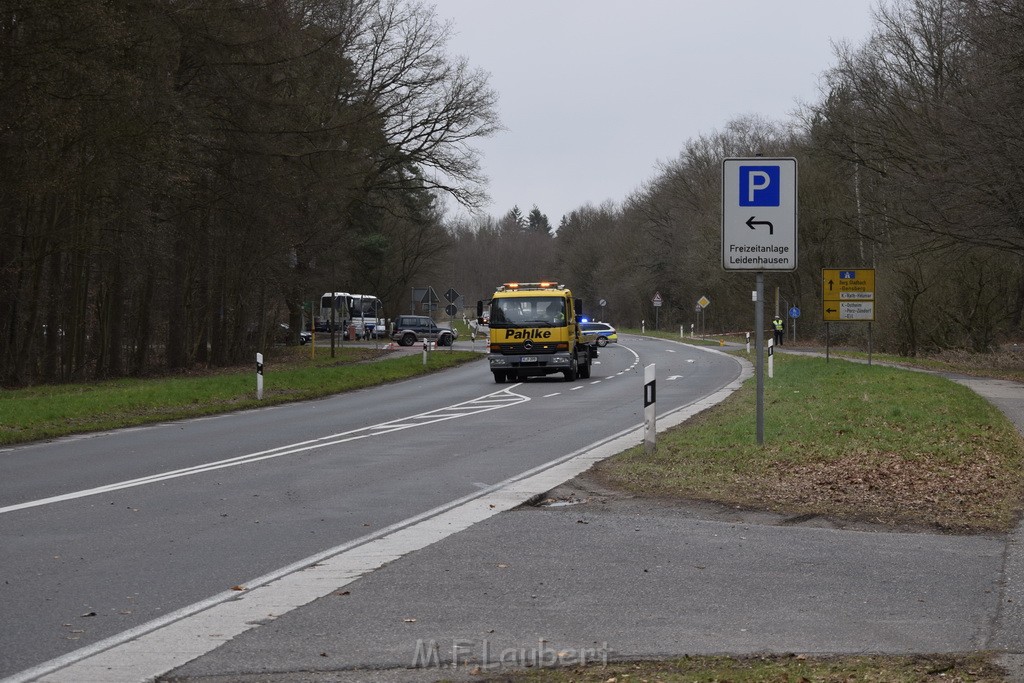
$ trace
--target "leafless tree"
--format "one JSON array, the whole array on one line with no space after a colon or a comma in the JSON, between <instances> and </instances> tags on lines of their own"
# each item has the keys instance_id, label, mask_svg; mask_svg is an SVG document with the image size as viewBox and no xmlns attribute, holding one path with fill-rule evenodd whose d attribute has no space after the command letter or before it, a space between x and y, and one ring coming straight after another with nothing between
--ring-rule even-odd
<instances>
[{"instance_id":1,"label":"leafless tree","mask_svg":"<svg viewBox=\"0 0 1024 683\"><path fill-rule=\"evenodd\" d=\"M287 309L295 333L302 321L303 304L343 277L347 287L385 288L395 263L426 264L437 258L446 237L434 200L440 191L471 207L484 196L474 139L497 130L496 97L483 74L444 52L449 29L437 21L431 7L409 0L277 0L254 4L243 1L102 3L41 0L32 3L0 2L0 160L5 169L0 186L0 381L13 384L238 362L266 344Z\"/></svg>"}]
</instances>

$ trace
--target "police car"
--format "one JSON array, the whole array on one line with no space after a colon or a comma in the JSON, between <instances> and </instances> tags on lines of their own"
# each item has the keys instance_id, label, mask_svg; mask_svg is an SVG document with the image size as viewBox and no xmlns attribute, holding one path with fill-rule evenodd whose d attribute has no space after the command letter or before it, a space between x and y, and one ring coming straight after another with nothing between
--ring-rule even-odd
<instances>
[{"instance_id":1,"label":"police car","mask_svg":"<svg viewBox=\"0 0 1024 683\"><path fill-rule=\"evenodd\" d=\"M609 324L602 322L585 321L581 323L581 331L585 336L590 337L596 336L596 344L600 347L604 347L609 343L615 343L618 341L617 330Z\"/></svg>"}]
</instances>

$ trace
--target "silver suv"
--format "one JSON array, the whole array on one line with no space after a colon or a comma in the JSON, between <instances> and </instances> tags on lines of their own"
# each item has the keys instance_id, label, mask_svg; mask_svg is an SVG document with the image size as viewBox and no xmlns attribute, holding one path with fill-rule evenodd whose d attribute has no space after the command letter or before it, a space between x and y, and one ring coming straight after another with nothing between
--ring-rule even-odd
<instances>
[{"instance_id":1,"label":"silver suv","mask_svg":"<svg viewBox=\"0 0 1024 683\"><path fill-rule=\"evenodd\" d=\"M458 335L457 331L448 327L439 327L429 316L411 315L401 315L395 318L391 339L405 346L410 346L419 341L435 341L440 346L451 346Z\"/></svg>"}]
</instances>

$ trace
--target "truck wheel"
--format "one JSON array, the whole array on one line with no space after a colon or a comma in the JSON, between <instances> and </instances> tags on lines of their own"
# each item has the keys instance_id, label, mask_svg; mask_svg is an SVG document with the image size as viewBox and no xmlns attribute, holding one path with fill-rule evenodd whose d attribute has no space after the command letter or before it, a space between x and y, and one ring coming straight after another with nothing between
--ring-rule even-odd
<instances>
[{"instance_id":1,"label":"truck wheel","mask_svg":"<svg viewBox=\"0 0 1024 683\"><path fill-rule=\"evenodd\" d=\"M582 379L589 379L591 376L591 358L588 353L585 361L580 365L579 370L579 377Z\"/></svg>"},{"instance_id":2,"label":"truck wheel","mask_svg":"<svg viewBox=\"0 0 1024 683\"><path fill-rule=\"evenodd\" d=\"M493 371L494 378L496 383L500 384L506 382L506 375L505 371Z\"/></svg>"},{"instance_id":3,"label":"truck wheel","mask_svg":"<svg viewBox=\"0 0 1024 683\"><path fill-rule=\"evenodd\" d=\"M404 346L412 346L416 340L415 335L410 332L406 332L401 339L401 344Z\"/></svg>"},{"instance_id":4,"label":"truck wheel","mask_svg":"<svg viewBox=\"0 0 1024 683\"><path fill-rule=\"evenodd\" d=\"M576 380L579 372L578 360L574 355L571 361L571 366L569 370L564 371L565 380L570 382Z\"/></svg>"}]
</instances>

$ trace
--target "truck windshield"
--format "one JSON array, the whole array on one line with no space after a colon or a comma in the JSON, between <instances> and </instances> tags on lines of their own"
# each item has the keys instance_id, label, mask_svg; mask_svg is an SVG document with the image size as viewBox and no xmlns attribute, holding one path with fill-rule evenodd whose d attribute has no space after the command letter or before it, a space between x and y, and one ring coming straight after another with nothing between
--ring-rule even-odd
<instances>
[{"instance_id":1,"label":"truck windshield","mask_svg":"<svg viewBox=\"0 0 1024 683\"><path fill-rule=\"evenodd\" d=\"M505 298L492 300L490 315L490 326L497 328L522 327L543 327L564 326L566 322L565 299L560 297L525 297L521 298Z\"/></svg>"}]
</instances>

